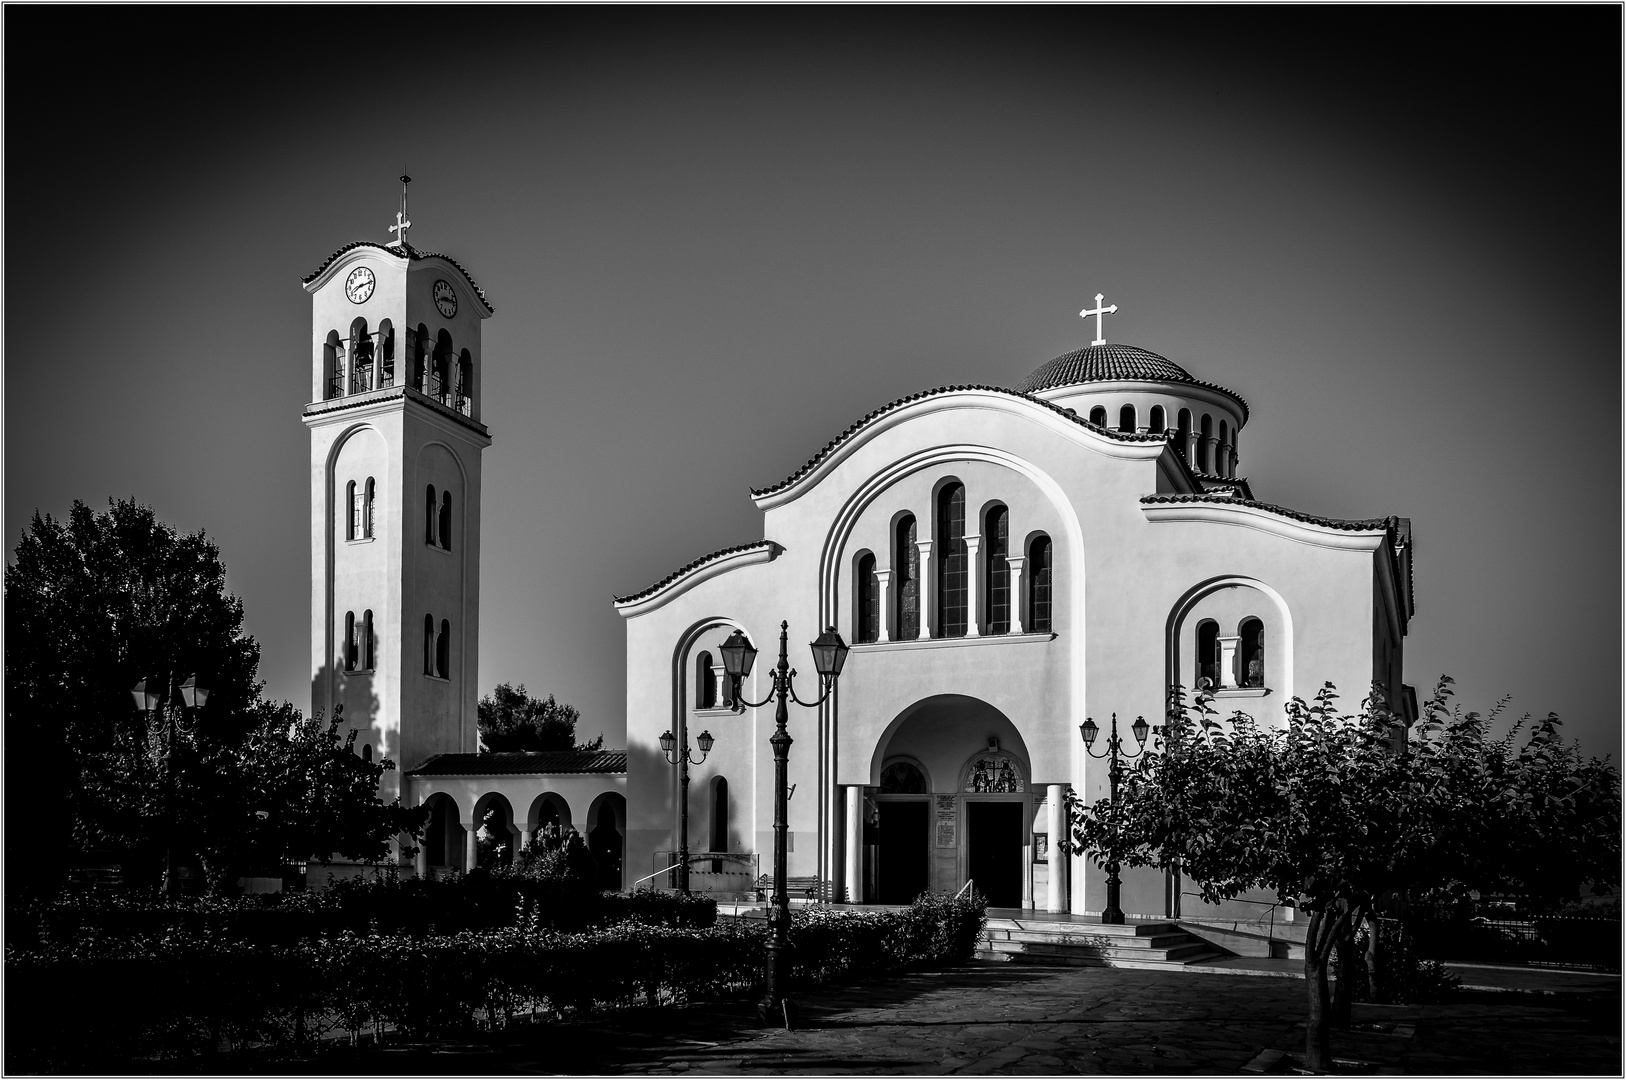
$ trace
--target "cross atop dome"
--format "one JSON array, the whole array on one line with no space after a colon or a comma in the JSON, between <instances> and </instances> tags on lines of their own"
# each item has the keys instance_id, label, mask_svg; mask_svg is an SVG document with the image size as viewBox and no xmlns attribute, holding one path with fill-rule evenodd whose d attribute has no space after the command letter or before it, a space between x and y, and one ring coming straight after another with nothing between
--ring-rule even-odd
<instances>
[{"instance_id":1,"label":"cross atop dome","mask_svg":"<svg viewBox=\"0 0 1626 1080\"><path fill-rule=\"evenodd\" d=\"M1104 295L1099 293L1095 295L1096 307L1092 309L1087 308L1079 313L1081 317L1087 318L1093 316L1096 321L1096 339L1091 342L1092 346L1106 345L1102 327L1102 317L1106 314L1116 313L1118 305L1103 306Z\"/></svg>"},{"instance_id":2,"label":"cross atop dome","mask_svg":"<svg viewBox=\"0 0 1626 1080\"><path fill-rule=\"evenodd\" d=\"M411 177L404 172L399 178L402 184L401 207L397 214L396 224L389 227L389 231L397 234L397 239L391 242L390 246L398 245L404 249L410 248L407 242L407 230L413 225L407 218L407 186L411 181Z\"/></svg>"}]
</instances>

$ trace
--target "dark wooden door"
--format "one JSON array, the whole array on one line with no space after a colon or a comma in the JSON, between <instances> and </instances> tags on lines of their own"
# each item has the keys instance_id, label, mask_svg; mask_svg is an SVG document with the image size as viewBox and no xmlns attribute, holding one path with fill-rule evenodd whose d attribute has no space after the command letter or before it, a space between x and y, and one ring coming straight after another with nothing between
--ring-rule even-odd
<instances>
[{"instance_id":1,"label":"dark wooden door","mask_svg":"<svg viewBox=\"0 0 1626 1080\"><path fill-rule=\"evenodd\" d=\"M929 802L878 802L878 900L883 904L908 904L929 887Z\"/></svg>"},{"instance_id":2,"label":"dark wooden door","mask_svg":"<svg viewBox=\"0 0 1626 1080\"><path fill-rule=\"evenodd\" d=\"M1023 895L1023 802L967 802L968 873L976 890L987 897L989 907L1021 907Z\"/></svg>"}]
</instances>

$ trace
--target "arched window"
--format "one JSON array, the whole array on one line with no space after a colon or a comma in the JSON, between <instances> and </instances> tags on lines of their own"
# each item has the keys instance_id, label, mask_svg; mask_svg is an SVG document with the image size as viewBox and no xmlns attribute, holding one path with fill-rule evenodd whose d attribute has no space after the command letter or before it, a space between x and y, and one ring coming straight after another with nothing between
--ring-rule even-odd
<instances>
[{"instance_id":1,"label":"arched window","mask_svg":"<svg viewBox=\"0 0 1626 1080\"><path fill-rule=\"evenodd\" d=\"M1177 415L1177 446L1182 458L1188 458L1190 441L1192 430L1192 417L1189 409L1181 408ZM1187 460L1188 467L1195 468L1195 461Z\"/></svg>"},{"instance_id":2,"label":"arched window","mask_svg":"<svg viewBox=\"0 0 1626 1080\"><path fill-rule=\"evenodd\" d=\"M452 380L453 346L450 334L447 330L443 329L438 332L432 358L432 369L430 373L430 385L429 396L434 397L445 405L452 390Z\"/></svg>"},{"instance_id":3,"label":"arched window","mask_svg":"<svg viewBox=\"0 0 1626 1080\"><path fill-rule=\"evenodd\" d=\"M351 374L350 393L361 393L371 389L371 378L375 350L365 319L358 318L352 323L350 339L354 361Z\"/></svg>"},{"instance_id":4,"label":"arched window","mask_svg":"<svg viewBox=\"0 0 1626 1080\"><path fill-rule=\"evenodd\" d=\"M464 348L458 356L455 407L461 412L472 415L471 399L473 387L472 359L468 350Z\"/></svg>"},{"instance_id":5,"label":"arched window","mask_svg":"<svg viewBox=\"0 0 1626 1080\"><path fill-rule=\"evenodd\" d=\"M436 673L441 678L449 678L450 664L450 645L451 641L449 620L442 620L436 646Z\"/></svg>"},{"instance_id":6,"label":"arched window","mask_svg":"<svg viewBox=\"0 0 1626 1080\"><path fill-rule=\"evenodd\" d=\"M1229 447L1229 436L1228 425L1226 419L1221 419L1219 425L1218 444L1216 448L1216 457L1214 471L1217 475L1223 476L1227 475L1226 469Z\"/></svg>"},{"instance_id":7,"label":"arched window","mask_svg":"<svg viewBox=\"0 0 1626 1080\"><path fill-rule=\"evenodd\" d=\"M427 360L429 349L429 334L426 326L420 323L410 336L409 349L409 377L412 388L420 392L427 393L426 379L427 375Z\"/></svg>"},{"instance_id":8,"label":"arched window","mask_svg":"<svg viewBox=\"0 0 1626 1080\"><path fill-rule=\"evenodd\" d=\"M1151 408L1149 416L1149 431L1154 434L1163 434L1166 430L1166 414L1163 406L1157 404Z\"/></svg>"},{"instance_id":9,"label":"arched window","mask_svg":"<svg viewBox=\"0 0 1626 1080\"><path fill-rule=\"evenodd\" d=\"M1206 413L1202 416L1196 454L1197 458L1197 471L1206 474L1212 475L1210 464L1210 442L1213 436L1213 422L1211 414Z\"/></svg>"},{"instance_id":10,"label":"arched window","mask_svg":"<svg viewBox=\"0 0 1626 1080\"><path fill-rule=\"evenodd\" d=\"M919 550L917 546L917 527L915 517L911 514L899 519L895 531L895 548L893 560L897 609L896 616L897 633L900 640L910 640L919 637Z\"/></svg>"},{"instance_id":11,"label":"arched window","mask_svg":"<svg viewBox=\"0 0 1626 1080\"><path fill-rule=\"evenodd\" d=\"M1119 418L1119 431L1125 433L1134 433L1135 429L1136 411L1134 405L1128 404L1121 407Z\"/></svg>"},{"instance_id":12,"label":"arched window","mask_svg":"<svg viewBox=\"0 0 1626 1080\"><path fill-rule=\"evenodd\" d=\"M1095 406L1090 410L1089 417L1089 422L1098 426L1105 427L1107 423L1107 413L1104 406Z\"/></svg>"},{"instance_id":13,"label":"arched window","mask_svg":"<svg viewBox=\"0 0 1626 1080\"><path fill-rule=\"evenodd\" d=\"M344 349L336 330L330 330L323 348L324 399L330 399L342 396L344 384Z\"/></svg>"},{"instance_id":14,"label":"arched window","mask_svg":"<svg viewBox=\"0 0 1626 1080\"><path fill-rule=\"evenodd\" d=\"M887 765L881 773L880 794L928 794L930 790L926 777L918 767L911 763L903 761L898 761Z\"/></svg>"},{"instance_id":15,"label":"arched window","mask_svg":"<svg viewBox=\"0 0 1626 1080\"><path fill-rule=\"evenodd\" d=\"M1027 567L1031 583L1029 613L1026 628L1033 632L1052 632L1053 625L1052 608L1052 545L1049 537L1041 534L1031 541L1028 548Z\"/></svg>"},{"instance_id":16,"label":"arched window","mask_svg":"<svg viewBox=\"0 0 1626 1080\"><path fill-rule=\"evenodd\" d=\"M358 651L357 628L354 612L350 610L345 616L343 654L343 665L345 672L355 671L358 661Z\"/></svg>"},{"instance_id":17,"label":"arched window","mask_svg":"<svg viewBox=\"0 0 1626 1080\"><path fill-rule=\"evenodd\" d=\"M436 543L437 535L437 496L435 487L431 484L426 487L425 520L425 543L432 545Z\"/></svg>"},{"instance_id":18,"label":"arched window","mask_svg":"<svg viewBox=\"0 0 1626 1080\"><path fill-rule=\"evenodd\" d=\"M712 814L710 844L710 850L716 852L725 852L729 850L729 796L727 780L722 777L716 777L712 783Z\"/></svg>"},{"instance_id":19,"label":"arched window","mask_svg":"<svg viewBox=\"0 0 1626 1080\"><path fill-rule=\"evenodd\" d=\"M385 319L380 322L378 334L379 352L379 374L377 385L380 389L395 386L395 336L391 320Z\"/></svg>"},{"instance_id":20,"label":"arched window","mask_svg":"<svg viewBox=\"0 0 1626 1080\"><path fill-rule=\"evenodd\" d=\"M1195 676L1197 689L1211 689L1219 687L1219 665L1218 624L1212 620L1204 620L1198 624L1196 636L1196 657L1197 663Z\"/></svg>"},{"instance_id":21,"label":"arched window","mask_svg":"<svg viewBox=\"0 0 1626 1080\"><path fill-rule=\"evenodd\" d=\"M361 511L361 533L364 538L370 538L374 536L374 510L376 487L374 478L368 477L364 486L364 494Z\"/></svg>"},{"instance_id":22,"label":"arched window","mask_svg":"<svg viewBox=\"0 0 1626 1080\"><path fill-rule=\"evenodd\" d=\"M1259 618L1248 618L1243 621L1239 629L1240 643L1240 662L1243 687L1264 687L1264 624Z\"/></svg>"},{"instance_id":23,"label":"arched window","mask_svg":"<svg viewBox=\"0 0 1626 1080\"><path fill-rule=\"evenodd\" d=\"M968 568L965 538L964 488L962 484L950 483L939 490L937 502L936 550L940 552L938 560L938 607L941 632L944 637L964 636L967 630Z\"/></svg>"},{"instance_id":24,"label":"arched window","mask_svg":"<svg viewBox=\"0 0 1626 1080\"><path fill-rule=\"evenodd\" d=\"M347 482L345 499L346 507L346 540L353 540L358 538L358 523L360 508L358 498L356 481Z\"/></svg>"},{"instance_id":25,"label":"arched window","mask_svg":"<svg viewBox=\"0 0 1626 1080\"><path fill-rule=\"evenodd\" d=\"M865 553L858 560L855 572L857 583L857 593L855 638L857 642L876 642L879 636L879 585L876 573L876 559L872 553Z\"/></svg>"},{"instance_id":26,"label":"arched window","mask_svg":"<svg viewBox=\"0 0 1626 1080\"><path fill-rule=\"evenodd\" d=\"M450 551L452 546L451 534L452 526L452 496L449 489L443 493L439 514L438 523L439 545L445 550Z\"/></svg>"},{"instance_id":27,"label":"arched window","mask_svg":"<svg viewBox=\"0 0 1626 1080\"><path fill-rule=\"evenodd\" d=\"M695 708L707 709L716 707L716 682L712 655L704 650L697 656L695 678Z\"/></svg>"},{"instance_id":28,"label":"arched window","mask_svg":"<svg viewBox=\"0 0 1626 1080\"><path fill-rule=\"evenodd\" d=\"M376 665L376 655L373 611L369 609L364 612L362 627L361 642L361 667L366 670L374 670Z\"/></svg>"},{"instance_id":29,"label":"arched window","mask_svg":"<svg viewBox=\"0 0 1626 1080\"><path fill-rule=\"evenodd\" d=\"M373 761L373 749L371 744L364 744L362 751L362 755L363 760L369 763Z\"/></svg>"},{"instance_id":30,"label":"arched window","mask_svg":"<svg viewBox=\"0 0 1626 1080\"><path fill-rule=\"evenodd\" d=\"M425 675L433 676L435 672L435 631L432 615L426 614L424 618L423 631L423 670Z\"/></svg>"},{"instance_id":31,"label":"arched window","mask_svg":"<svg viewBox=\"0 0 1626 1080\"><path fill-rule=\"evenodd\" d=\"M986 563L985 573L988 591L988 631L991 635L1008 633L1010 628L1010 573L1008 561L1008 510L1002 506L996 506L988 512L984 528Z\"/></svg>"}]
</instances>

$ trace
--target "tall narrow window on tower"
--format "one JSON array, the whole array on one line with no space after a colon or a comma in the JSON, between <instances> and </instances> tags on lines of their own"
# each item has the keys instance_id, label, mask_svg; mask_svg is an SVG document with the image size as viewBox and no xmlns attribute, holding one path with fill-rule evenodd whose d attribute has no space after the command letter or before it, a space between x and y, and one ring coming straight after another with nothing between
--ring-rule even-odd
<instances>
[{"instance_id":1,"label":"tall narrow window on tower","mask_svg":"<svg viewBox=\"0 0 1626 1080\"><path fill-rule=\"evenodd\" d=\"M441 329L437 335L432 360L429 395L444 404L448 403L448 396L452 391L452 368L453 346L451 337L448 331Z\"/></svg>"},{"instance_id":2,"label":"tall narrow window on tower","mask_svg":"<svg viewBox=\"0 0 1626 1080\"><path fill-rule=\"evenodd\" d=\"M379 373L376 385L381 389L395 386L395 339L393 326L390 320L386 319L380 322L378 333L379 351Z\"/></svg>"},{"instance_id":3,"label":"tall narrow window on tower","mask_svg":"<svg viewBox=\"0 0 1626 1080\"><path fill-rule=\"evenodd\" d=\"M412 333L409 348L409 376L411 388L422 393L427 393L426 378L426 364L429 348L429 334L426 326L420 323Z\"/></svg>"},{"instance_id":4,"label":"tall narrow window on tower","mask_svg":"<svg viewBox=\"0 0 1626 1080\"><path fill-rule=\"evenodd\" d=\"M435 486L431 484L426 487L425 518L425 544L434 545L437 539L438 504Z\"/></svg>"},{"instance_id":5,"label":"tall narrow window on tower","mask_svg":"<svg viewBox=\"0 0 1626 1080\"><path fill-rule=\"evenodd\" d=\"M424 617L423 630L423 672L427 677L435 674L435 630L432 615L426 613Z\"/></svg>"},{"instance_id":6,"label":"tall narrow window on tower","mask_svg":"<svg viewBox=\"0 0 1626 1080\"><path fill-rule=\"evenodd\" d=\"M343 668L347 673L356 670L358 658L357 626L354 611L348 611L345 616L342 651L343 657Z\"/></svg>"},{"instance_id":7,"label":"tall narrow window on tower","mask_svg":"<svg viewBox=\"0 0 1626 1080\"><path fill-rule=\"evenodd\" d=\"M344 384L344 349L336 330L330 330L323 348L325 380L324 399L333 399L342 395Z\"/></svg>"},{"instance_id":8,"label":"tall narrow window on tower","mask_svg":"<svg viewBox=\"0 0 1626 1080\"><path fill-rule=\"evenodd\" d=\"M356 481L351 480L346 487L345 503L346 525L345 537L348 541L357 539L359 534L358 529L359 507Z\"/></svg>"},{"instance_id":9,"label":"tall narrow window on tower","mask_svg":"<svg viewBox=\"0 0 1626 1080\"><path fill-rule=\"evenodd\" d=\"M938 511L936 539L938 553L939 615L942 637L964 636L967 631L968 570L964 510L965 493L963 485L956 482L943 486L938 495Z\"/></svg>"},{"instance_id":10,"label":"tall narrow window on tower","mask_svg":"<svg viewBox=\"0 0 1626 1080\"><path fill-rule=\"evenodd\" d=\"M373 477L368 477L365 483L361 523L363 537L371 539L374 535L374 522L376 485Z\"/></svg>"},{"instance_id":11,"label":"tall narrow window on tower","mask_svg":"<svg viewBox=\"0 0 1626 1080\"><path fill-rule=\"evenodd\" d=\"M442 549L450 551L452 547L452 493L448 490L443 493L438 522L439 545Z\"/></svg>"},{"instance_id":12,"label":"tall narrow window on tower","mask_svg":"<svg viewBox=\"0 0 1626 1080\"><path fill-rule=\"evenodd\" d=\"M370 671L375 669L375 655L376 657L374 619L372 610L368 609L364 612L361 636L361 655L360 662L363 669Z\"/></svg>"},{"instance_id":13,"label":"tall narrow window on tower","mask_svg":"<svg viewBox=\"0 0 1626 1080\"><path fill-rule=\"evenodd\" d=\"M455 408L464 415L472 415L472 407L471 398L473 386L472 368L473 364L469 350L463 349L458 356Z\"/></svg>"},{"instance_id":14,"label":"tall narrow window on tower","mask_svg":"<svg viewBox=\"0 0 1626 1080\"><path fill-rule=\"evenodd\" d=\"M351 394L366 392L372 388L371 382L374 356L374 345L365 319L358 318L352 323L351 334L351 346L354 359L350 387Z\"/></svg>"},{"instance_id":15,"label":"tall narrow window on tower","mask_svg":"<svg viewBox=\"0 0 1626 1080\"><path fill-rule=\"evenodd\" d=\"M858 560L855 571L858 592L856 608L857 622L855 640L859 642L876 642L879 636L879 587L876 571L876 559L872 553L865 553Z\"/></svg>"},{"instance_id":16,"label":"tall narrow window on tower","mask_svg":"<svg viewBox=\"0 0 1626 1080\"><path fill-rule=\"evenodd\" d=\"M1010 631L1010 570L1008 560L1008 510L1002 506L995 506L988 512L985 526L986 576L988 592L988 633L993 634L1004 634Z\"/></svg>"},{"instance_id":17,"label":"tall narrow window on tower","mask_svg":"<svg viewBox=\"0 0 1626 1080\"><path fill-rule=\"evenodd\" d=\"M451 637L449 620L442 620L436 646L436 674L443 679L449 678Z\"/></svg>"},{"instance_id":18,"label":"tall narrow window on tower","mask_svg":"<svg viewBox=\"0 0 1626 1080\"><path fill-rule=\"evenodd\" d=\"M1048 536L1040 534L1030 542L1027 563L1030 581L1030 594L1029 617L1025 627L1032 632L1050 633L1053 629L1052 578L1052 544Z\"/></svg>"}]
</instances>

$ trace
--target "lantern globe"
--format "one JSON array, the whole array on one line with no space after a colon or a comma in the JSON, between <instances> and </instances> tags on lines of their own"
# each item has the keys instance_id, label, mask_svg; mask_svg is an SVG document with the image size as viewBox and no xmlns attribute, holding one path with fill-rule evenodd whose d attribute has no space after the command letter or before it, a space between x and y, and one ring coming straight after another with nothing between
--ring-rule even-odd
<instances>
[{"instance_id":1,"label":"lantern globe","mask_svg":"<svg viewBox=\"0 0 1626 1080\"><path fill-rule=\"evenodd\" d=\"M154 707L155 703L152 699L156 697L156 692L148 689L149 680L144 679L135 684L131 692L134 703L135 710L139 712L150 712Z\"/></svg>"},{"instance_id":2,"label":"lantern globe","mask_svg":"<svg viewBox=\"0 0 1626 1080\"><path fill-rule=\"evenodd\" d=\"M1147 739L1149 731L1149 725L1143 716L1137 716L1136 722L1132 726L1132 731L1136 738L1139 744L1144 744Z\"/></svg>"},{"instance_id":3,"label":"lantern globe","mask_svg":"<svg viewBox=\"0 0 1626 1080\"><path fill-rule=\"evenodd\" d=\"M669 729L659 737L659 742L663 752L670 754L675 744L675 738Z\"/></svg>"},{"instance_id":4,"label":"lantern globe","mask_svg":"<svg viewBox=\"0 0 1626 1080\"><path fill-rule=\"evenodd\" d=\"M714 744L714 739L708 730L702 732L697 738L696 742L703 756L708 754Z\"/></svg>"},{"instance_id":5,"label":"lantern globe","mask_svg":"<svg viewBox=\"0 0 1626 1080\"><path fill-rule=\"evenodd\" d=\"M757 651L740 629L735 629L719 650L722 655L726 674L731 677L744 677L750 674Z\"/></svg>"},{"instance_id":6,"label":"lantern globe","mask_svg":"<svg viewBox=\"0 0 1626 1080\"><path fill-rule=\"evenodd\" d=\"M1092 748L1099 732L1099 728L1092 718L1087 717L1085 722L1080 725L1081 736L1087 748Z\"/></svg>"},{"instance_id":7,"label":"lantern globe","mask_svg":"<svg viewBox=\"0 0 1626 1080\"><path fill-rule=\"evenodd\" d=\"M815 667L820 677L838 677L850 649L837 632L834 626L830 626L809 646L814 655Z\"/></svg>"},{"instance_id":8,"label":"lantern globe","mask_svg":"<svg viewBox=\"0 0 1626 1080\"><path fill-rule=\"evenodd\" d=\"M208 691L199 688L195 675L189 675L181 684L179 688L182 700L187 708L195 708L201 705L207 697Z\"/></svg>"}]
</instances>

